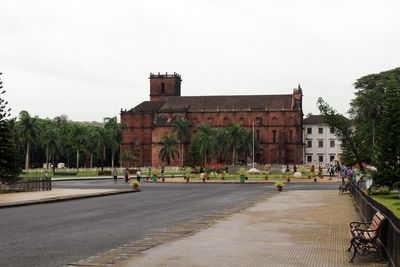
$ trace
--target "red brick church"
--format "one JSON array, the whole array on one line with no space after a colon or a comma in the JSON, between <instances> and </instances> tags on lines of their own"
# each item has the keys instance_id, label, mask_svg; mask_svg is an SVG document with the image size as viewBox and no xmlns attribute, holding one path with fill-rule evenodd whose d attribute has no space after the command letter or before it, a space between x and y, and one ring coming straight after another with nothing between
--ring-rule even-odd
<instances>
[{"instance_id":1,"label":"red brick church","mask_svg":"<svg viewBox=\"0 0 400 267\"><path fill-rule=\"evenodd\" d=\"M243 127L251 128L254 121L255 137L260 145L260 151L255 154L255 162L262 164L302 163L303 157L303 132L302 91L300 87L293 89L293 94L273 95L191 96L181 96L181 85L182 79L178 73L172 74L150 74L150 101L145 101L130 110L121 110L121 122L129 126L129 131L124 131L124 139L120 148L122 154L127 149L139 159L133 165L140 166L155 166L163 164L157 155L162 147L154 145L160 141L162 133L170 134L172 128L170 124L173 117L181 117L191 121L193 126L207 122L214 128L227 126L230 121L236 123L241 122ZM190 140L186 140L185 149L186 153L189 148ZM171 166L178 166L178 160L171 161ZM123 166L129 165L125 162Z\"/></svg>"}]
</instances>

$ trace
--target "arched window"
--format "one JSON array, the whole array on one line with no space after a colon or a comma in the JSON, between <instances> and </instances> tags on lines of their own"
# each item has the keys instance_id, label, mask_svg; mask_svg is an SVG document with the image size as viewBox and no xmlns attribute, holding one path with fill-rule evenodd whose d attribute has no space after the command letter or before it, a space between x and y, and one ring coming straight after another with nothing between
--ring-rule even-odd
<instances>
[{"instance_id":1,"label":"arched window","mask_svg":"<svg viewBox=\"0 0 400 267\"><path fill-rule=\"evenodd\" d=\"M273 116L272 121L277 121L277 119L278 118L274 117Z\"/></svg>"},{"instance_id":2,"label":"arched window","mask_svg":"<svg viewBox=\"0 0 400 267\"><path fill-rule=\"evenodd\" d=\"M212 123L213 119L212 118L208 118L208 123Z\"/></svg>"}]
</instances>

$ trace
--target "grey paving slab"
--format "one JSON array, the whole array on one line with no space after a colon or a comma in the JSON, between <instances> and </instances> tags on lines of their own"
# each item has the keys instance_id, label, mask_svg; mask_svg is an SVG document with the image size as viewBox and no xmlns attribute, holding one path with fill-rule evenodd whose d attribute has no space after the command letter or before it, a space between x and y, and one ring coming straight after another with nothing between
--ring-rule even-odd
<instances>
[{"instance_id":1,"label":"grey paving slab","mask_svg":"<svg viewBox=\"0 0 400 267\"><path fill-rule=\"evenodd\" d=\"M375 255L364 257L357 256L353 264L347 263L351 255L346 250L349 245L348 226L350 221L361 220L355 208L351 199L348 195L338 195L336 190L332 191L285 191L258 203L253 207L245 209L235 214L228 216L207 228L202 230L137 253L127 259L116 264L114 266L273 266L388 266L380 258Z\"/></svg>"}]
</instances>

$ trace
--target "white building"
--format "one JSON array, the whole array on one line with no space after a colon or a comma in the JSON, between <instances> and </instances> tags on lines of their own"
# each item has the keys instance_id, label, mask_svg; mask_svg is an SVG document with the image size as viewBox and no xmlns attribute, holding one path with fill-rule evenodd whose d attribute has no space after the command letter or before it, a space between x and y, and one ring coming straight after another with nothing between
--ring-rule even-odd
<instances>
[{"instance_id":1,"label":"white building","mask_svg":"<svg viewBox=\"0 0 400 267\"><path fill-rule=\"evenodd\" d=\"M322 115L311 115L311 116L303 120L304 130L304 142L305 146L304 155L304 163L307 164L321 164L319 163L329 164L333 161L338 159L339 155L341 152L340 144L336 136L333 131L324 120Z\"/></svg>"}]
</instances>

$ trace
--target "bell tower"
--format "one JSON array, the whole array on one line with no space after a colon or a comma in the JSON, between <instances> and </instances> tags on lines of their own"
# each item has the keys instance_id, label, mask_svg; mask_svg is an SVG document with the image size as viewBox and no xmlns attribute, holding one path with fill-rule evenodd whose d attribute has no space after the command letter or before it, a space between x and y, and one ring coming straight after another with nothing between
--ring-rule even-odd
<instances>
[{"instance_id":1,"label":"bell tower","mask_svg":"<svg viewBox=\"0 0 400 267\"><path fill-rule=\"evenodd\" d=\"M169 73L161 74L160 73L156 74L150 73L150 101L165 101L170 96L181 96L181 82L182 80L179 74L174 72L173 74L167 74Z\"/></svg>"}]
</instances>

